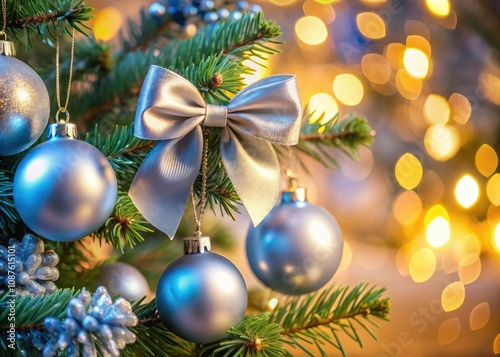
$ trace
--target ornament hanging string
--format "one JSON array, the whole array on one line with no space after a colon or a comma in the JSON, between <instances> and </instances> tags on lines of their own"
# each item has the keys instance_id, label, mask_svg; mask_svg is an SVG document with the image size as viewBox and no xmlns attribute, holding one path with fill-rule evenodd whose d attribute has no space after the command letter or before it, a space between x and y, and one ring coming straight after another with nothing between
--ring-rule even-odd
<instances>
[{"instance_id":1,"label":"ornament hanging string","mask_svg":"<svg viewBox=\"0 0 500 357\"><path fill-rule=\"evenodd\" d=\"M292 148L288 147L288 165L285 171L286 174L289 180L289 190L292 191L296 190L299 186L298 181L299 174L298 173L297 164L297 160L295 156L295 153Z\"/></svg>"},{"instance_id":2,"label":"ornament hanging string","mask_svg":"<svg viewBox=\"0 0 500 357\"><path fill-rule=\"evenodd\" d=\"M72 27L72 36L71 47L70 60L69 75L66 99L63 107L61 104L60 85L60 32L58 32L56 42L56 96L58 108L55 117L56 122L59 122L59 115L63 112L66 116L65 122L69 122L70 118L69 113L67 109L68 108L71 90L73 66L74 58L75 36L75 31Z\"/></svg>"},{"instance_id":3,"label":"ornament hanging string","mask_svg":"<svg viewBox=\"0 0 500 357\"><path fill-rule=\"evenodd\" d=\"M7 16L6 0L2 0L2 23L2 28L0 31L0 35L2 35L4 36L4 40L7 41L6 27L7 23Z\"/></svg>"},{"instance_id":4,"label":"ornament hanging string","mask_svg":"<svg viewBox=\"0 0 500 357\"><path fill-rule=\"evenodd\" d=\"M201 227L201 223L202 217L204 213L206 202L206 189L207 181L208 159L208 134L206 130L204 133L205 136L203 145L203 149L201 171L202 179L201 188L200 207L200 211L199 216L197 215L196 208L195 196L193 186L191 188L191 198L193 207L193 211L195 220L195 228L194 237L202 237Z\"/></svg>"}]
</instances>

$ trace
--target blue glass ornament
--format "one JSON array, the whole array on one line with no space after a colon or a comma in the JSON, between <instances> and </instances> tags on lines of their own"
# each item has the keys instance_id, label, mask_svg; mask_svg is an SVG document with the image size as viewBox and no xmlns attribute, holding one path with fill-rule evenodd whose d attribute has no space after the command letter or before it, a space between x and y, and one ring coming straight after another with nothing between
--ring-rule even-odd
<instances>
[{"instance_id":1,"label":"blue glass ornament","mask_svg":"<svg viewBox=\"0 0 500 357\"><path fill-rule=\"evenodd\" d=\"M224 8L217 10L217 14L220 20L226 20L230 15L230 11L228 9Z\"/></svg>"},{"instance_id":2,"label":"blue glass ornament","mask_svg":"<svg viewBox=\"0 0 500 357\"><path fill-rule=\"evenodd\" d=\"M7 156L22 152L30 146L41 136L47 125L50 112L50 102L48 92L44 83L38 74L28 65L14 57L15 53L14 43L8 41L0 41L0 156Z\"/></svg>"},{"instance_id":3,"label":"blue glass ornament","mask_svg":"<svg viewBox=\"0 0 500 357\"><path fill-rule=\"evenodd\" d=\"M253 13L257 13L262 11L262 7L261 6L257 4L253 4L252 6L251 4L248 10L249 12Z\"/></svg>"},{"instance_id":4,"label":"blue glass ornament","mask_svg":"<svg viewBox=\"0 0 500 357\"><path fill-rule=\"evenodd\" d=\"M251 226L248 232L246 243L246 250L248 261L253 272L262 283L274 290L289 295L298 295L307 293L320 289L331 279L339 267L343 250L343 241L340 229L335 219L323 208L307 202L305 189L299 188L293 191L283 191L281 204L273 208L266 218L256 227Z\"/></svg>"},{"instance_id":5,"label":"blue glass ornament","mask_svg":"<svg viewBox=\"0 0 500 357\"><path fill-rule=\"evenodd\" d=\"M49 125L48 140L30 151L19 164L14 177L13 190L14 204L21 218L28 227L42 237L52 240L62 242L72 241L82 238L98 229L110 215L114 207L117 194L117 180L113 169L108 160L98 149L83 141L77 140L76 124L59 123Z\"/></svg>"},{"instance_id":6,"label":"blue glass ornament","mask_svg":"<svg viewBox=\"0 0 500 357\"><path fill-rule=\"evenodd\" d=\"M247 291L243 277L236 267L227 259L217 254L210 252L210 237L192 237L184 239L184 247L185 255L178 258L168 266L162 275L157 285L156 298L159 317L167 328L180 337L186 340L198 343L208 343L222 338L228 329L241 321L244 317L247 305Z\"/></svg>"},{"instance_id":7,"label":"blue glass ornament","mask_svg":"<svg viewBox=\"0 0 500 357\"><path fill-rule=\"evenodd\" d=\"M213 11L211 11L206 13L205 13L203 17L203 20L206 22L212 23L217 21L218 20L218 16L217 12Z\"/></svg>"}]
</instances>

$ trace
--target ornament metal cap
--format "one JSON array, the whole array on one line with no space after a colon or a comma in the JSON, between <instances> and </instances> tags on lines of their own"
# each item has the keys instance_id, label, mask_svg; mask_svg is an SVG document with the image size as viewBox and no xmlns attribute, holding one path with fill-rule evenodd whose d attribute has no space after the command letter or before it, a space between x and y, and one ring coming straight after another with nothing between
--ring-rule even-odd
<instances>
[{"instance_id":1,"label":"ornament metal cap","mask_svg":"<svg viewBox=\"0 0 500 357\"><path fill-rule=\"evenodd\" d=\"M183 239L184 245L184 255L193 254L197 254L210 252L211 248L211 242L210 237L206 236L197 236L193 237L187 237Z\"/></svg>"},{"instance_id":2,"label":"ornament metal cap","mask_svg":"<svg viewBox=\"0 0 500 357\"><path fill-rule=\"evenodd\" d=\"M77 128L76 124L63 122L58 122L60 123L55 123L49 124L47 134L47 139L58 138L78 139L78 135Z\"/></svg>"},{"instance_id":3,"label":"ornament metal cap","mask_svg":"<svg viewBox=\"0 0 500 357\"><path fill-rule=\"evenodd\" d=\"M282 203L304 202L308 201L307 200L307 189L303 187L296 187L298 188L291 189L287 191L283 191L282 194Z\"/></svg>"},{"instance_id":4,"label":"ornament metal cap","mask_svg":"<svg viewBox=\"0 0 500 357\"><path fill-rule=\"evenodd\" d=\"M13 42L5 40L0 40L0 55L5 56L15 57L16 55L16 50Z\"/></svg>"}]
</instances>

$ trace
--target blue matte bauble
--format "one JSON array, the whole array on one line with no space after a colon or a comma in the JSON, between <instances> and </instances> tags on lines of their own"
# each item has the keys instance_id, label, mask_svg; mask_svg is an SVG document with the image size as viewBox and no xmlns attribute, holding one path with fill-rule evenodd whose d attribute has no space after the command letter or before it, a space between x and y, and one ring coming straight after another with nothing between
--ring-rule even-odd
<instances>
[{"instance_id":1,"label":"blue matte bauble","mask_svg":"<svg viewBox=\"0 0 500 357\"><path fill-rule=\"evenodd\" d=\"M85 142L65 136L57 136L50 139L31 150L20 163L15 174L13 185L14 205L24 223L37 234L47 239L62 242L73 241L82 238L95 231L107 220L113 210L117 194L117 181L114 171L106 157L96 148ZM56 126L61 124L51 124Z\"/></svg>"},{"instance_id":2,"label":"blue matte bauble","mask_svg":"<svg viewBox=\"0 0 500 357\"><path fill-rule=\"evenodd\" d=\"M244 280L240 272L229 260L215 253L207 252L203 253L182 255L169 265L162 275L157 285L156 300L159 315L161 320L170 331L182 338L189 341L199 343L208 343L222 338L228 329L241 321L244 317L247 305L247 292Z\"/></svg>"},{"instance_id":3,"label":"blue matte bauble","mask_svg":"<svg viewBox=\"0 0 500 357\"><path fill-rule=\"evenodd\" d=\"M47 125L50 112L50 101L47 89L44 83L40 77L33 69L23 62L13 57L0 55L0 156L7 156L22 152L30 146L41 136Z\"/></svg>"},{"instance_id":4,"label":"blue matte bauble","mask_svg":"<svg viewBox=\"0 0 500 357\"><path fill-rule=\"evenodd\" d=\"M149 13L154 19L158 20L164 17L167 11L165 5L158 2L153 2L149 7L148 9Z\"/></svg>"},{"instance_id":5,"label":"blue matte bauble","mask_svg":"<svg viewBox=\"0 0 500 357\"><path fill-rule=\"evenodd\" d=\"M305 201L291 199L292 192L284 192L281 204L273 208L266 218L256 227L251 226L248 232L246 243L246 250L248 261L253 272L262 283L274 290L289 295L298 295L307 293L320 289L331 279L339 267L343 250L343 238L339 227L335 219L323 208Z\"/></svg>"}]
</instances>

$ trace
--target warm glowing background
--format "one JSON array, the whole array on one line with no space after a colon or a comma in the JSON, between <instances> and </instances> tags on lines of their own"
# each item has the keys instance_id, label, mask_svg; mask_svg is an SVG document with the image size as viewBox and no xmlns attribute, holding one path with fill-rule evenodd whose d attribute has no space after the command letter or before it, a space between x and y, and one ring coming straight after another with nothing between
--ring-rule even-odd
<instances>
[{"instance_id":1,"label":"warm glowing background","mask_svg":"<svg viewBox=\"0 0 500 357\"><path fill-rule=\"evenodd\" d=\"M293 73L297 75L303 100L316 121L324 111L327 119L338 111L344 114L355 111L368 117L377 134L372 151L363 148L358 162L340 158L341 168L330 172L314 163L309 163L313 176L301 175L301 182L308 187L311 201L327 208L338 219L346 241L343 262L334 280L346 284L369 281L385 286L392 300L391 321L383 324L376 342L365 336L365 348L361 349L346 340L350 356L492 356L500 353L500 175L498 171L498 124L500 97L500 69L496 52L474 31L468 31L449 0L404 1L400 0L273 0L260 2L268 18L276 19L283 28L284 52L265 63L268 69L255 65L256 75L248 81L273 73ZM137 16L139 5L148 6L148 2L131 0L89 1L89 5L97 7L93 26L96 38L113 41L126 16ZM250 286L258 284L248 268L242 245L231 257L241 270ZM244 241L248 219L244 214L234 226L235 240Z\"/></svg>"}]
</instances>

